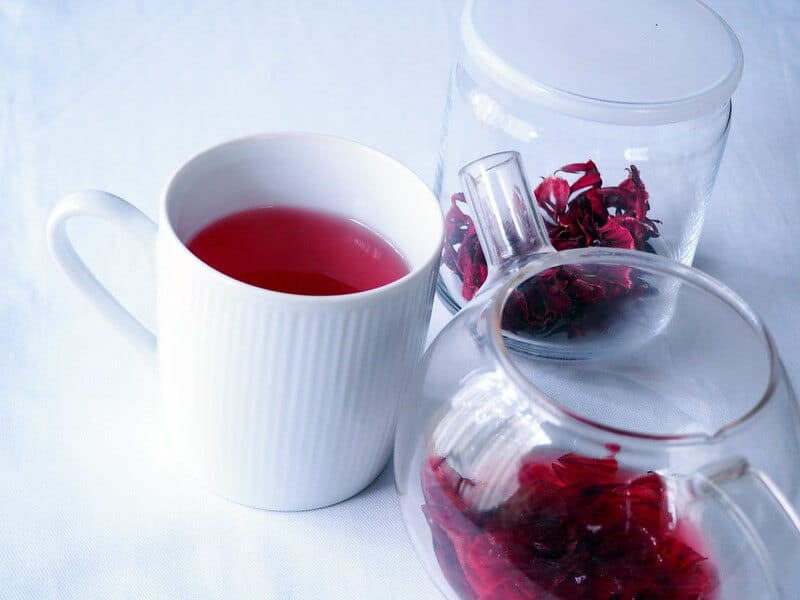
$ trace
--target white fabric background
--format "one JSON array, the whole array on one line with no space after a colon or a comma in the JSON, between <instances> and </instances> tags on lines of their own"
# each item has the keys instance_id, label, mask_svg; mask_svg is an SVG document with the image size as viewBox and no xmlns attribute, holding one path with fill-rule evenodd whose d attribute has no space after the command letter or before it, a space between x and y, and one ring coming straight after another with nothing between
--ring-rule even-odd
<instances>
[{"instance_id":1,"label":"white fabric background","mask_svg":"<svg viewBox=\"0 0 800 600\"><path fill-rule=\"evenodd\" d=\"M118 193L154 217L161 188L172 170L196 151L226 138L259 131L306 130L342 135L382 149L432 182L459 0L411 0L395 2L289 0L285 2L187 0L0 0L0 598L437 598L404 533L390 468L361 495L331 508L299 514L275 514L236 506L203 491L174 468L156 426L157 385L146 365L77 294L47 255L42 232L49 208L66 192L91 186ZM735 97L732 129L695 263L733 287L762 315L773 333L794 386L800 385L800 88L800 4L795 0L709 1L740 35L746 58L744 77ZM153 319L152 256L120 232L87 221L72 228L80 250L112 290L149 324ZM449 318L437 301L431 335Z\"/></svg>"}]
</instances>

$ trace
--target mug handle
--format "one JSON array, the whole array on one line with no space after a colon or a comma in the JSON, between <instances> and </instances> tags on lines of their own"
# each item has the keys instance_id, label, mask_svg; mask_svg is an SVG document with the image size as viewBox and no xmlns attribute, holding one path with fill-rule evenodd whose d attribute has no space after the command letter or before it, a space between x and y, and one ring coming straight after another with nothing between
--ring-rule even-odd
<instances>
[{"instance_id":1,"label":"mug handle","mask_svg":"<svg viewBox=\"0 0 800 600\"><path fill-rule=\"evenodd\" d=\"M74 217L90 216L98 217L116 224L136 237L150 244L155 242L157 230L156 224L136 208L118 196L100 190L86 190L67 195L58 202L49 215L46 229L48 246L57 263L85 297L120 331L133 343L134 347L152 363L156 349L156 336L132 315L98 280L77 253L67 233L67 222Z\"/></svg>"},{"instance_id":2,"label":"mug handle","mask_svg":"<svg viewBox=\"0 0 800 600\"><path fill-rule=\"evenodd\" d=\"M692 477L691 485L695 494L713 500L731 516L745 535L761 565L770 576L769 587L772 598L789 598L782 586L787 571L782 563L792 560L792 556L800 556L800 518L789 500L767 474L748 463L745 459L739 457L705 466ZM781 535L768 538L760 534L749 515L741 506L757 503L759 516L767 519ZM790 557L785 554L786 550L790 550Z\"/></svg>"}]
</instances>

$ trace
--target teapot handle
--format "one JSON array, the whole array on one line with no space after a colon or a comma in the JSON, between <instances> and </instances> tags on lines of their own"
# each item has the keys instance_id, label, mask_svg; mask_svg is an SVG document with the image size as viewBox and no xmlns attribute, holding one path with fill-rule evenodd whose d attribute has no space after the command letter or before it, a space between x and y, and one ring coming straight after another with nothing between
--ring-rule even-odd
<instances>
[{"instance_id":1,"label":"teapot handle","mask_svg":"<svg viewBox=\"0 0 800 600\"><path fill-rule=\"evenodd\" d=\"M770 597L784 599L795 598L791 590L786 590L786 580L796 568L796 560L800 555L800 517L789 500L767 474L750 464L744 458L735 458L704 466L691 479L690 484L695 495L714 501L730 515L742 530L765 571L769 574ZM765 537L752 520L756 513L762 529L769 529L782 535ZM795 583L800 587L800 580Z\"/></svg>"}]
</instances>

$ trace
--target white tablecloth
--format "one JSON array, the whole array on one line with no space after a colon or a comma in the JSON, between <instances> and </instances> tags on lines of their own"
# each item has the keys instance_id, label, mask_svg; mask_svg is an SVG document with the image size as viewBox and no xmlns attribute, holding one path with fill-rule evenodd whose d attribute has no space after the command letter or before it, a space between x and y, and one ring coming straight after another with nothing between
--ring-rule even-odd
<instances>
[{"instance_id":1,"label":"white tablecloth","mask_svg":"<svg viewBox=\"0 0 800 600\"><path fill-rule=\"evenodd\" d=\"M316 1L0 0L0 501L0 598L438 598L404 532L390 468L362 494L334 507L298 514L268 513L231 504L200 489L174 466L157 423L157 384L147 366L66 281L46 252L43 233L47 212L63 193L91 186L114 191L155 217L160 190L172 170L196 151L224 139L257 131L310 130L345 136L376 147L400 159L432 184L459 0L408 0L404 2ZM744 78L735 96L732 128L695 264L733 287L761 314L772 331L795 387L800 384L800 59L800 4L795 0L750 2L710 1L740 36L746 59ZM152 259L121 233L88 221L72 228L80 250L105 282L146 322L153 323ZM437 301L430 335L434 335L450 317Z\"/></svg>"}]
</instances>

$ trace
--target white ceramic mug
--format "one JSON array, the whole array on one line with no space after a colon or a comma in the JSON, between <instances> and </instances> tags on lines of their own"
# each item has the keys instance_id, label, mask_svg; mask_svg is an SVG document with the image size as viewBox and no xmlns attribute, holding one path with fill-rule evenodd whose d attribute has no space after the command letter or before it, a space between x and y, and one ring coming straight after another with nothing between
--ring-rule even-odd
<instances>
[{"instance_id":1,"label":"white ceramic mug","mask_svg":"<svg viewBox=\"0 0 800 600\"><path fill-rule=\"evenodd\" d=\"M352 496L374 480L389 459L400 396L407 377L420 358L429 322L445 224L436 199L426 185L407 168L377 151L346 140L310 134L274 134L244 138L219 145L194 157L173 175L162 196L159 227L126 201L103 191L86 191L68 195L55 206L48 223L48 241L53 255L78 288L144 353L157 355L165 420L182 461L211 490L238 503L275 510L302 510L328 505ZM271 291L245 284L209 267L188 250L186 244L201 228L225 215L264 204L309 207L357 219L389 240L403 253L411 273L380 288L340 296L302 296ZM97 281L75 251L66 233L67 220L84 215L102 217L157 245L157 333L149 332Z\"/></svg>"}]
</instances>

